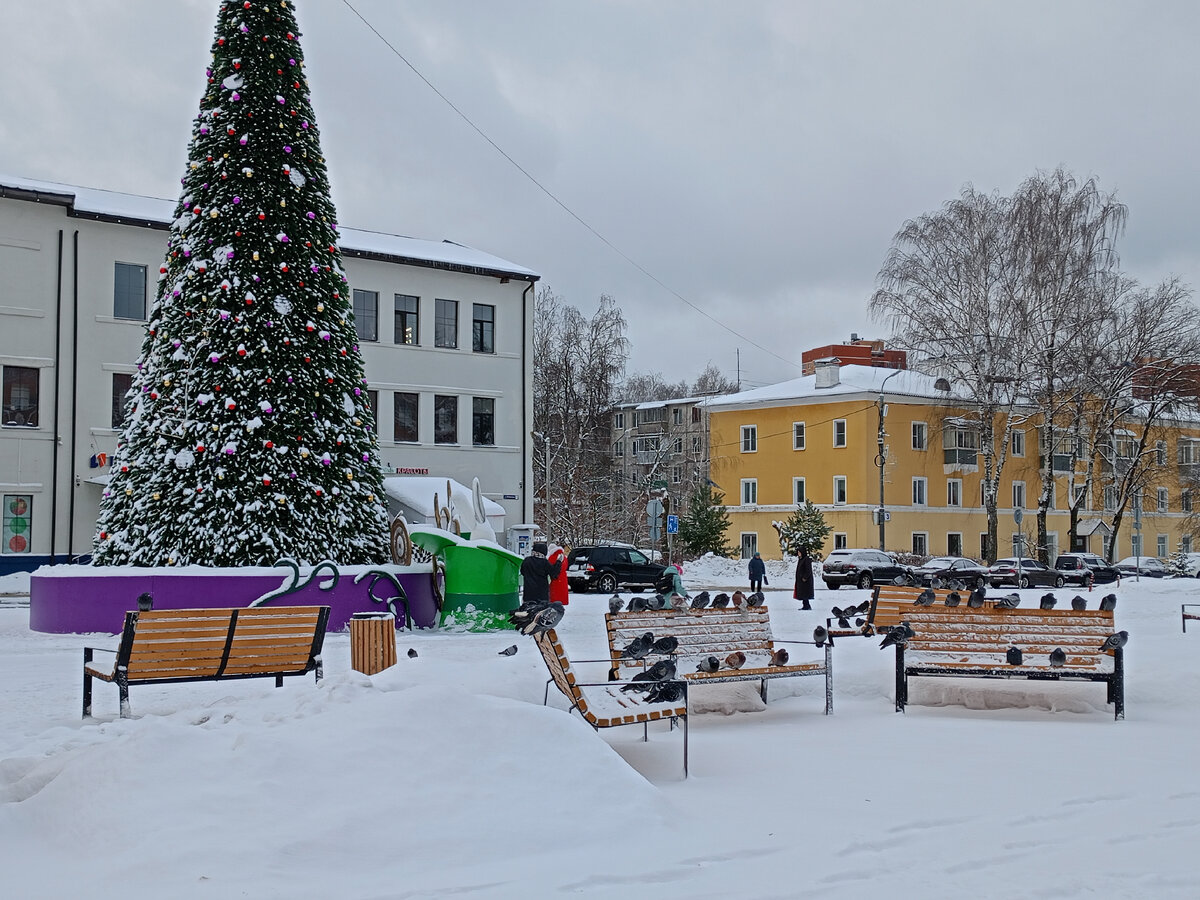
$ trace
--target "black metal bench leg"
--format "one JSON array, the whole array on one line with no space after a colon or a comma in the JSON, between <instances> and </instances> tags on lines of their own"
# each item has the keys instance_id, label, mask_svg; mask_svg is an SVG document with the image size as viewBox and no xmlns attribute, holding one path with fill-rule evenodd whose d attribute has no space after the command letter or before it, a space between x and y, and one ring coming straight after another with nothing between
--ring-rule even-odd
<instances>
[{"instance_id":1,"label":"black metal bench leg","mask_svg":"<svg viewBox=\"0 0 1200 900\"><path fill-rule=\"evenodd\" d=\"M760 696L765 705L767 702L767 686L768 684L767 679L763 678L760 681Z\"/></svg>"},{"instance_id":2,"label":"black metal bench leg","mask_svg":"<svg viewBox=\"0 0 1200 900\"><path fill-rule=\"evenodd\" d=\"M93 660L93 653L92 648L84 648L83 652L84 656L83 692L82 703L82 716L85 718L91 717L92 711L92 677L86 670L86 666Z\"/></svg>"},{"instance_id":3,"label":"black metal bench leg","mask_svg":"<svg viewBox=\"0 0 1200 900\"><path fill-rule=\"evenodd\" d=\"M278 674L275 678L275 685L278 689L283 686L283 676Z\"/></svg>"},{"instance_id":4,"label":"black metal bench leg","mask_svg":"<svg viewBox=\"0 0 1200 900\"><path fill-rule=\"evenodd\" d=\"M315 681L318 682L323 678L323 662L322 658L319 654L315 659Z\"/></svg>"},{"instance_id":5,"label":"black metal bench leg","mask_svg":"<svg viewBox=\"0 0 1200 900\"><path fill-rule=\"evenodd\" d=\"M904 647L903 643L896 643L895 700L895 707L897 712L904 712L907 698L904 653Z\"/></svg>"},{"instance_id":6,"label":"black metal bench leg","mask_svg":"<svg viewBox=\"0 0 1200 900\"><path fill-rule=\"evenodd\" d=\"M648 743L648 721L643 721L643 741Z\"/></svg>"},{"instance_id":7,"label":"black metal bench leg","mask_svg":"<svg viewBox=\"0 0 1200 900\"><path fill-rule=\"evenodd\" d=\"M129 694L128 677L127 672L124 667L118 667L115 678L118 686L119 696L120 718L131 718L131 710L129 700Z\"/></svg>"},{"instance_id":8,"label":"black metal bench leg","mask_svg":"<svg viewBox=\"0 0 1200 900\"><path fill-rule=\"evenodd\" d=\"M1114 720L1121 720L1125 719L1124 698L1124 678L1123 649L1119 648L1114 651L1114 670L1111 683L1112 687L1114 707Z\"/></svg>"},{"instance_id":9,"label":"black metal bench leg","mask_svg":"<svg viewBox=\"0 0 1200 900\"><path fill-rule=\"evenodd\" d=\"M825 714L830 715L833 710L833 683L831 641L826 644L824 651L825 659Z\"/></svg>"},{"instance_id":10,"label":"black metal bench leg","mask_svg":"<svg viewBox=\"0 0 1200 900\"><path fill-rule=\"evenodd\" d=\"M685 780L688 776L689 772L688 748L689 728L688 717L684 716L682 721L683 739L683 754L684 772Z\"/></svg>"}]
</instances>

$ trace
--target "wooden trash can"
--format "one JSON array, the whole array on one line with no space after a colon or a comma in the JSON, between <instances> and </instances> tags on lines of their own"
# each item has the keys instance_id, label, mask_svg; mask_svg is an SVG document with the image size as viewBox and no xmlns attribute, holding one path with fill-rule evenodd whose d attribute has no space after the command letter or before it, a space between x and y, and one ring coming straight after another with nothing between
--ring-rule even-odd
<instances>
[{"instance_id":1,"label":"wooden trash can","mask_svg":"<svg viewBox=\"0 0 1200 900\"><path fill-rule=\"evenodd\" d=\"M349 623L351 643L351 664L353 669L368 675L375 674L396 664L397 658L395 632L395 616L390 613L367 613L353 613Z\"/></svg>"}]
</instances>

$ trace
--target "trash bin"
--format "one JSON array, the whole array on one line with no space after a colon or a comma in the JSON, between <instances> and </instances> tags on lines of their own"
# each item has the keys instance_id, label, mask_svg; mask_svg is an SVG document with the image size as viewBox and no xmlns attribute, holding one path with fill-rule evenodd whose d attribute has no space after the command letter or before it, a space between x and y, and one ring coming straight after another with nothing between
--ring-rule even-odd
<instances>
[{"instance_id":1,"label":"trash bin","mask_svg":"<svg viewBox=\"0 0 1200 900\"><path fill-rule=\"evenodd\" d=\"M349 624L351 643L351 664L353 669L368 675L372 675L396 664L397 659L395 633L395 616L390 613L377 613L367 612L352 614Z\"/></svg>"}]
</instances>

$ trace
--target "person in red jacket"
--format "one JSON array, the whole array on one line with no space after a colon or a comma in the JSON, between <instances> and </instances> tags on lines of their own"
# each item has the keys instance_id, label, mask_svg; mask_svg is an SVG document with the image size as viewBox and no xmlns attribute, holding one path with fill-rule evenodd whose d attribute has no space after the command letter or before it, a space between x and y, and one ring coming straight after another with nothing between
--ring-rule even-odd
<instances>
[{"instance_id":1,"label":"person in red jacket","mask_svg":"<svg viewBox=\"0 0 1200 900\"><path fill-rule=\"evenodd\" d=\"M553 544L547 559L551 566L558 565L558 572L552 579L550 583L550 600L565 605L569 604L568 591L567 564L566 560L567 554L566 549Z\"/></svg>"}]
</instances>

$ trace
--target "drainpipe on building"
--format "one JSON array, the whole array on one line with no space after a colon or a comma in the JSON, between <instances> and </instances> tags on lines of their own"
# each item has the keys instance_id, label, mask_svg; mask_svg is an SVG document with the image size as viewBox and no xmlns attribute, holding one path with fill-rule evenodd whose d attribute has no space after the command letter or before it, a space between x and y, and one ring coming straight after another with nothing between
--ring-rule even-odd
<instances>
[{"instance_id":1,"label":"drainpipe on building","mask_svg":"<svg viewBox=\"0 0 1200 900\"><path fill-rule=\"evenodd\" d=\"M63 247L64 231L59 228L58 235L56 270L56 300L54 361L55 371L52 458L50 537L50 564L56 564L58 465L60 438L61 374L60 350L61 346L61 313L63 278Z\"/></svg>"},{"instance_id":2,"label":"drainpipe on building","mask_svg":"<svg viewBox=\"0 0 1200 900\"><path fill-rule=\"evenodd\" d=\"M77 491L76 451L78 379L77 375L79 307L78 302L79 277L78 266L78 239L79 233L76 229L73 234L73 279L72 294L73 314L71 376L72 388L71 414L70 467L71 474L68 522L67 555L71 559L73 549L75 499Z\"/></svg>"},{"instance_id":3,"label":"drainpipe on building","mask_svg":"<svg viewBox=\"0 0 1200 900\"><path fill-rule=\"evenodd\" d=\"M522 402L522 435L521 440L522 480L522 518L525 523L533 523L533 507L531 499L532 464L528 464L529 479L526 478L528 454L528 430L524 425L533 425L528 416L528 393L525 383L525 376L527 361L528 317L527 313L528 297L534 286L532 280L522 292L522 335L521 352L522 386L521 390Z\"/></svg>"}]
</instances>

